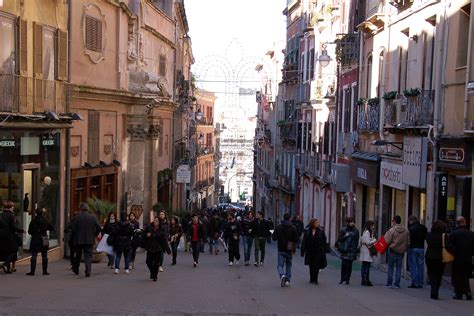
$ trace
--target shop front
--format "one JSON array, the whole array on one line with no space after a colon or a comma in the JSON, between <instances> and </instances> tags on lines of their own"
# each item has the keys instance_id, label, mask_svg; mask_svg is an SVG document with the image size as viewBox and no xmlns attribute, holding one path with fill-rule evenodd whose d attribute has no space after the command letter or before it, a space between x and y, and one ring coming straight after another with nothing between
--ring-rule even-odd
<instances>
[{"instance_id":1,"label":"shop front","mask_svg":"<svg viewBox=\"0 0 474 316\"><path fill-rule=\"evenodd\" d=\"M36 209L44 209L47 220L55 227L54 231L49 232L50 248L56 248L60 245L62 226L63 215L61 211L65 197L62 189L64 182L62 170L64 170L64 134L63 130L55 129L21 130L0 131L0 202L1 206L5 201L10 200L14 202L14 213L16 217L17 225L26 232L22 236L23 244L18 254L20 259L27 257L29 253L30 235L26 233Z\"/></svg>"},{"instance_id":2,"label":"shop front","mask_svg":"<svg viewBox=\"0 0 474 316\"><path fill-rule=\"evenodd\" d=\"M380 155L373 153L354 152L352 156L351 173L351 177L354 182L355 188L355 197L354 214L357 227L361 229L367 220L377 221L379 214L379 192L378 188L380 161Z\"/></svg>"},{"instance_id":3,"label":"shop front","mask_svg":"<svg viewBox=\"0 0 474 316\"><path fill-rule=\"evenodd\" d=\"M382 193L382 210L379 224L381 228L379 232L382 234L389 230L393 218L398 214L402 219L402 223L405 223L406 217L405 213L406 203L406 186L403 182L403 167L401 159L391 159L386 157L381 161L380 174L380 182Z\"/></svg>"}]
</instances>

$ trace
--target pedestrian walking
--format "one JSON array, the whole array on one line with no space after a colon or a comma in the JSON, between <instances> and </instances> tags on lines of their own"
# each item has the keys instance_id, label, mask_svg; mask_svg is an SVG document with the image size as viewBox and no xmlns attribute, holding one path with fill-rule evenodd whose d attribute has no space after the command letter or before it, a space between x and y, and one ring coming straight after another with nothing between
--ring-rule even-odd
<instances>
[{"instance_id":1,"label":"pedestrian walking","mask_svg":"<svg viewBox=\"0 0 474 316\"><path fill-rule=\"evenodd\" d=\"M228 217L227 223L224 230L224 235L228 243L228 252L229 266L231 266L235 263L237 265L239 264L240 256L240 251L239 247L241 231L241 227L239 222L236 219L234 214L230 213Z\"/></svg>"},{"instance_id":2,"label":"pedestrian walking","mask_svg":"<svg viewBox=\"0 0 474 316\"><path fill-rule=\"evenodd\" d=\"M172 254L172 265L176 265L177 261L177 251L183 231L181 225L180 225L177 217L173 216L170 220L169 231L169 238Z\"/></svg>"},{"instance_id":3,"label":"pedestrian walking","mask_svg":"<svg viewBox=\"0 0 474 316\"><path fill-rule=\"evenodd\" d=\"M120 272L120 262L123 254L124 259L124 263L125 273L130 273L129 267L131 258L132 248L132 239L134 232L133 227L127 219L127 215L125 211L122 211L120 215L120 220L116 224L115 228L112 233L113 249L116 254L115 259L115 269L114 273L117 274Z\"/></svg>"},{"instance_id":4,"label":"pedestrian walking","mask_svg":"<svg viewBox=\"0 0 474 316\"><path fill-rule=\"evenodd\" d=\"M82 255L84 253L85 273L86 278L91 276L92 250L93 246L96 240L96 236L100 233L101 229L96 217L90 213L86 203L81 203L79 207L79 213L74 218L72 222L72 228L71 226L73 240L76 251L75 258L75 262L72 270L77 276L79 273L79 268Z\"/></svg>"},{"instance_id":5,"label":"pedestrian walking","mask_svg":"<svg viewBox=\"0 0 474 316\"><path fill-rule=\"evenodd\" d=\"M281 287L289 287L291 280L292 260L293 254L296 250L296 243L298 239L297 230L292 224L290 220L291 216L289 213L284 213L284 221L278 225L272 236L273 240L277 241L278 247L278 260L277 269L279 274Z\"/></svg>"},{"instance_id":6,"label":"pedestrian walking","mask_svg":"<svg viewBox=\"0 0 474 316\"><path fill-rule=\"evenodd\" d=\"M205 248L205 246L208 242L207 238L208 236L209 224L209 220L207 215L206 215L207 213L204 209L201 214L202 214L200 222L201 222L203 227L204 233L204 235L201 241L200 246L200 252L203 253Z\"/></svg>"},{"instance_id":7,"label":"pedestrian walking","mask_svg":"<svg viewBox=\"0 0 474 316\"><path fill-rule=\"evenodd\" d=\"M275 227L273 221L269 216L267 220L268 221L269 229L270 231L274 231ZM272 237L271 232L267 238L267 243L269 244L271 243Z\"/></svg>"},{"instance_id":8,"label":"pedestrian walking","mask_svg":"<svg viewBox=\"0 0 474 316\"><path fill-rule=\"evenodd\" d=\"M369 220L365 223L362 234L361 238L360 257L360 261L362 262L361 275L361 286L373 286L370 280L370 273L371 263L373 262L373 258L377 252L373 246L377 241L374 235L374 222Z\"/></svg>"},{"instance_id":9,"label":"pedestrian walking","mask_svg":"<svg viewBox=\"0 0 474 316\"><path fill-rule=\"evenodd\" d=\"M159 213L159 221L161 228L165 233L165 240L167 241L169 238L169 224L166 213L163 209ZM163 249L165 250L161 252L159 262L159 270L160 272L164 272L163 266L164 256L165 251L167 251L167 249ZM168 243L166 243L166 246L168 246Z\"/></svg>"},{"instance_id":10,"label":"pedestrian walking","mask_svg":"<svg viewBox=\"0 0 474 316\"><path fill-rule=\"evenodd\" d=\"M427 267L428 276L431 288L431 293L430 295L431 299L437 300L439 296L439 289L441 284L442 278L445 268L446 263L443 263L442 257L443 241L447 240L446 229L446 225L442 220L437 220L432 224L431 231L427 233L426 241L427 243L427 250L425 255L425 259Z\"/></svg>"},{"instance_id":11,"label":"pedestrian walking","mask_svg":"<svg viewBox=\"0 0 474 316\"><path fill-rule=\"evenodd\" d=\"M209 222L208 239L209 237L209 248L210 254L215 254L216 256L219 252L218 248L219 244L219 238L221 234L220 218L216 210Z\"/></svg>"},{"instance_id":12,"label":"pedestrian walking","mask_svg":"<svg viewBox=\"0 0 474 316\"><path fill-rule=\"evenodd\" d=\"M74 218L78 213L79 212L74 212L71 219L66 226L64 230L64 243L68 245L69 251L70 268L72 269L74 265L75 259L75 254L76 252L73 239L72 236L72 222Z\"/></svg>"},{"instance_id":13,"label":"pedestrian walking","mask_svg":"<svg viewBox=\"0 0 474 316\"><path fill-rule=\"evenodd\" d=\"M423 288L424 282L424 248L427 232L426 226L422 225L419 221L415 215L411 215L408 219L408 227L410 238L410 243L408 251L408 264L411 277L412 281L410 286L407 288Z\"/></svg>"},{"instance_id":14,"label":"pedestrian walking","mask_svg":"<svg viewBox=\"0 0 474 316\"><path fill-rule=\"evenodd\" d=\"M38 253L41 253L42 259L42 269L43 275L49 275L48 268L48 260L49 238L47 234L48 231L52 231L55 229L47 220L44 215L44 209L36 209L36 215L30 223L28 228L28 232L31 236L30 249L31 253L30 266L30 271L26 275L30 276L34 276L36 268L37 258Z\"/></svg>"},{"instance_id":15,"label":"pedestrian walking","mask_svg":"<svg viewBox=\"0 0 474 316\"><path fill-rule=\"evenodd\" d=\"M346 285L350 284L350 280L352 272L352 267L353 261L357 259L357 257L359 250L359 232L355 226L355 222L353 217L346 217L346 226L340 230L338 239L336 243L336 247L340 253L341 261L342 259L341 270L341 276L339 284L345 283Z\"/></svg>"},{"instance_id":16,"label":"pedestrian walking","mask_svg":"<svg viewBox=\"0 0 474 316\"><path fill-rule=\"evenodd\" d=\"M17 235L24 233L24 230L16 226L16 220L15 216L13 212L14 208L14 202L12 201L8 200L4 202L3 211L0 217L0 254L4 261L2 267L5 273L10 274L15 271L14 265L17 259L17 253L18 249L22 244L22 239Z\"/></svg>"},{"instance_id":17,"label":"pedestrian walking","mask_svg":"<svg viewBox=\"0 0 474 316\"><path fill-rule=\"evenodd\" d=\"M249 211L242 221L242 239L244 252L244 256L245 266L249 266L249 264L251 252L253 241L254 240L253 235L252 227L254 218L253 215L252 211Z\"/></svg>"},{"instance_id":18,"label":"pedestrian walking","mask_svg":"<svg viewBox=\"0 0 474 316\"><path fill-rule=\"evenodd\" d=\"M114 232L116 221L116 217L115 212L109 212L109 213L103 227L101 232L102 238L106 233L108 236L112 236ZM114 269L115 261L115 256L111 254L106 254L108 260L107 267L111 269Z\"/></svg>"},{"instance_id":19,"label":"pedestrian walking","mask_svg":"<svg viewBox=\"0 0 474 316\"><path fill-rule=\"evenodd\" d=\"M255 219L252 224L253 228L252 229L253 235L255 242L255 261L254 266L258 267L259 266L263 266L265 258L265 254L266 242L267 238L271 235L270 232L269 223L265 220L262 212L258 211Z\"/></svg>"},{"instance_id":20,"label":"pedestrian walking","mask_svg":"<svg viewBox=\"0 0 474 316\"><path fill-rule=\"evenodd\" d=\"M297 215L293 218L292 223L295 227L297 231L298 237L297 248L300 248L301 241L302 235L305 229L304 230L304 225L302 221L301 220L299 215Z\"/></svg>"},{"instance_id":21,"label":"pedestrian walking","mask_svg":"<svg viewBox=\"0 0 474 316\"><path fill-rule=\"evenodd\" d=\"M327 266L326 249L326 237L324 231L320 227L320 222L316 219L311 219L307 230L303 232L303 237L301 247L301 256L304 257L304 264L309 266L310 280L309 282L313 284L318 284L318 279L319 271Z\"/></svg>"},{"instance_id":22,"label":"pedestrian walking","mask_svg":"<svg viewBox=\"0 0 474 316\"><path fill-rule=\"evenodd\" d=\"M148 225L145 230L146 236L146 263L148 268L150 272L150 279L156 282L159 269L159 264L162 252L166 251L165 250L166 236L166 232L160 224L159 217L155 213L153 222Z\"/></svg>"},{"instance_id":23,"label":"pedestrian walking","mask_svg":"<svg viewBox=\"0 0 474 316\"><path fill-rule=\"evenodd\" d=\"M142 241L139 237L140 232L141 233L140 229L140 225L136 218L135 214L132 212L128 215L128 219L133 229L134 233L132 239L132 248L130 262L130 268L133 269L135 268L136 251L137 249L140 245Z\"/></svg>"},{"instance_id":24,"label":"pedestrian walking","mask_svg":"<svg viewBox=\"0 0 474 316\"><path fill-rule=\"evenodd\" d=\"M188 236L187 231L188 233L190 223L192 219L191 215L188 213L186 213L183 217L181 221L181 225L183 230L183 232L187 232L184 234L184 251L187 252L189 251L190 239L189 241Z\"/></svg>"},{"instance_id":25,"label":"pedestrian walking","mask_svg":"<svg viewBox=\"0 0 474 316\"><path fill-rule=\"evenodd\" d=\"M387 244L387 254L388 274L386 286L389 287L400 288L400 284L402 264L404 255L408 248L409 247L410 239L409 231L401 224L401 216L396 215L392 221L392 226L386 233L384 237ZM394 267L395 269L395 281L393 281L393 277Z\"/></svg>"},{"instance_id":26,"label":"pedestrian walking","mask_svg":"<svg viewBox=\"0 0 474 316\"><path fill-rule=\"evenodd\" d=\"M449 243L448 247L454 255L454 259L452 263L452 282L455 292L453 299L462 300L464 294L467 300L472 300L472 295L470 287L469 279L472 273L472 260L474 245L474 232L471 232L467 227L466 220L463 216L456 217L456 226L452 233L449 236Z\"/></svg>"},{"instance_id":27,"label":"pedestrian walking","mask_svg":"<svg viewBox=\"0 0 474 316\"><path fill-rule=\"evenodd\" d=\"M193 267L197 267L199 260L201 245L200 245L204 237L205 233L203 225L199 220L199 216L196 214L192 217L192 221L187 232L189 240L191 241L191 245L193 257Z\"/></svg>"}]
</instances>

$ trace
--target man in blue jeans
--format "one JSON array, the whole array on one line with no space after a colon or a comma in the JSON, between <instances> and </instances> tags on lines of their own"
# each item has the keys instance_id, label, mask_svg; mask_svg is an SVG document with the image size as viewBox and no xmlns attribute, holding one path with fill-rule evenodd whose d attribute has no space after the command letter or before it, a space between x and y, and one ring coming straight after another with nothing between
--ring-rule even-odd
<instances>
[{"instance_id":1,"label":"man in blue jeans","mask_svg":"<svg viewBox=\"0 0 474 316\"><path fill-rule=\"evenodd\" d=\"M293 226L290 220L291 217L289 213L285 213L284 216L284 221L279 225L277 227L272 236L273 240L277 241L278 245L278 264L277 269L279 274L281 287L289 287L291 280L292 256L296 249L296 243L298 239L297 229Z\"/></svg>"},{"instance_id":2,"label":"man in blue jeans","mask_svg":"<svg viewBox=\"0 0 474 316\"><path fill-rule=\"evenodd\" d=\"M401 216L396 215L392 222L392 226L386 233L384 237L388 247L387 253L388 275L386 286L396 288L396 289L400 288L401 271L404 254L407 250L410 243L410 236L408 231L401 223ZM395 273L395 282L393 282L393 272L394 266L396 270Z\"/></svg>"},{"instance_id":3,"label":"man in blue jeans","mask_svg":"<svg viewBox=\"0 0 474 316\"><path fill-rule=\"evenodd\" d=\"M410 244L408 252L408 261L409 269L411 276L412 282L409 288L423 288L424 268L424 245L427 233L427 228L419 222L415 215L411 215L408 219L408 228L410 236Z\"/></svg>"},{"instance_id":4,"label":"man in blue jeans","mask_svg":"<svg viewBox=\"0 0 474 316\"><path fill-rule=\"evenodd\" d=\"M253 241L253 233L252 228L254 219L252 211L249 211L247 215L243 220L242 225L242 239L244 251L244 254L245 266L249 266L250 256L251 256L251 252Z\"/></svg>"}]
</instances>

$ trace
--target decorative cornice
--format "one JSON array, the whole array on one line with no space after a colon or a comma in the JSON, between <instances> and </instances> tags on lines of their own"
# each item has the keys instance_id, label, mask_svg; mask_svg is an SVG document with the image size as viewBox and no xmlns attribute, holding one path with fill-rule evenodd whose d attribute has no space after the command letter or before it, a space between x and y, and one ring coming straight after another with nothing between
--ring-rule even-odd
<instances>
[{"instance_id":1,"label":"decorative cornice","mask_svg":"<svg viewBox=\"0 0 474 316\"><path fill-rule=\"evenodd\" d=\"M173 49L176 49L175 43L170 40L167 38L162 34L152 27L148 25L145 24L144 29L150 32L158 38L164 42L168 45Z\"/></svg>"},{"instance_id":2,"label":"decorative cornice","mask_svg":"<svg viewBox=\"0 0 474 316\"><path fill-rule=\"evenodd\" d=\"M147 126L139 125L134 124L136 125L131 125L127 126L127 132L128 138L133 141L143 141L147 139L158 139L162 132L162 128L161 126L157 124Z\"/></svg>"}]
</instances>

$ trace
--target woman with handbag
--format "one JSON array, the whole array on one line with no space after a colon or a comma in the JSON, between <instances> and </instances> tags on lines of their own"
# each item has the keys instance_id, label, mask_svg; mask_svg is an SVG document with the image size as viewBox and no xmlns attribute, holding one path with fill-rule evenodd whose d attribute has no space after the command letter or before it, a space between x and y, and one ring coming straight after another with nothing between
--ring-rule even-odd
<instances>
[{"instance_id":1,"label":"woman with handbag","mask_svg":"<svg viewBox=\"0 0 474 316\"><path fill-rule=\"evenodd\" d=\"M374 237L374 221L366 221L361 238L360 257L360 261L362 262L361 275L362 280L361 283L362 286L373 286L370 280L370 268L373 261L373 257L377 255L377 251L373 245L378 241Z\"/></svg>"},{"instance_id":2,"label":"woman with handbag","mask_svg":"<svg viewBox=\"0 0 474 316\"><path fill-rule=\"evenodd\" d=\"M101 232L102 237L106 234L108 234L110 239L111 240L107 240L108 244L113 246L114 240L113 241L113 236L116 224L116 216L115 212L110 212L105 223ZM109 269L114 269L115 261L115 256L110 254L107 254L108 262L107 267L111 268Z\"/></svg>"},{"instance_id":3,"label":"woman with handbag","mask_svg":"<svg viewBox=\"0 0 474 316\"><path fill-rule=\"evenodd\" d=\"M443 249L443 238L447 239L445 233L446 229L446 225L442 220L437 220L432 224L431 231L427 235L426 242L427 240L427 250L425 256L425 261L427 266L427 270L431 288L431 299L438 300L438 293L444 271L446 265L443 261L443 257L442 253Z\"/></svg>"},{"instance_id":4,"label":"woman with handbag","mask_svg":"<svg viewBox=\"0 0 474 316\"><path fill-rule=\"evenodd\" d=\"M172 252L172 265L176 265L177 254L177 250L183 231L181 225L180 225L177 217L173 216L170 221L169 230L170 231L169 235L169 239Z\"/></svg>"},{"instance_id":5,"label":"woman with handbag","mask_svg":"<svg viewBox=\"0 0 474 316\"><path fill-rule=\"evenodd\" d=\"M327 266L326 249L326 237L324 231L320 227L320 222L316 219L311 219L307 229L306 230L303 235L303 238L301 246L301 256L304 256L305 260L304 264L309 266L310 278L310 283L318 284L318 277L319 271Z\"/></svg>"},{"instance_id":6,"label":"woman with handbag","mask_svg":"<svg viewBox=\"0 0 474 316\"><path fill-rule=\"evenodd\" d=\"M36 209L36 215L29 225L28 232L31 236L30 251L31 251L30 272L25 275L31 276L35 275L36 266L37 258L38 253L41 252L42 258L42 265L43 275L49 275L48 268L48 257L47 257L49 246L49 241L47 231L52 231L55 229L47 220L44 215L44 209Z\"/></svg>"}]
</instances>

